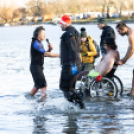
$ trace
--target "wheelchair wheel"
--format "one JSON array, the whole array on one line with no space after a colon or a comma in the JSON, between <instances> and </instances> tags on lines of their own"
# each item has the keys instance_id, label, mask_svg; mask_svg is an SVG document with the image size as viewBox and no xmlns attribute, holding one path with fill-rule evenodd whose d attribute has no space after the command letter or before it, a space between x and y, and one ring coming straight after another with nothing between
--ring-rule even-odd
<instances>
[{"instance_id":1,"label":"wheelchair wheel","mask_svg":"<svg viewBox=\"0 0 134 134\"><path fill-rule=\"evenodd\" d=\"M108 96L117 97L118 94L117 85L114 83L115 82L110 79L105 77L103 77L100 82L96 82L95 79L90 83L89 90L90 97L99 96Z\"/></svg>"},{"instance_id":2,"label":"wheelchair wheel","mask_svg":"<svg viewBox=\"0 0 134 134\"><path fill-rule=\"evenodd\" d=\"M116 83L118 91L118 94L121 95L123 94L124 87L122 82L119 77L114 75L112 78L112 79L114 82L115 83Z\"/></svg>"}]
</instances>

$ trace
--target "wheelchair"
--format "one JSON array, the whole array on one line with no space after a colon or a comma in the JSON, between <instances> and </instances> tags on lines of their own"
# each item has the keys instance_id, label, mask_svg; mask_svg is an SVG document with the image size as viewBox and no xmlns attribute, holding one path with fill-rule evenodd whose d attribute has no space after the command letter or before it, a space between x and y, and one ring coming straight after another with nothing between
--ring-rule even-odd
<instances>
[{"instance_id":1,"label":"wheelchair","mask_svg":"<svg viewBox=\"0 0 134 134\"><path fill-rule=\"evenodd\" d=\"M115 64L114 65L112 69L106 76L102 77L100 81L98 82L95 81L95 78L87 76L82 76L79 87L76 91L81 95L84 96L88 96L92 97L97 96L108 96L117 97L119 95L121 96L123 93L123 88L124 90L123 84L119 77L115 75L114 74L118 66L119 65Z\"/></svg>"}]
</instances>

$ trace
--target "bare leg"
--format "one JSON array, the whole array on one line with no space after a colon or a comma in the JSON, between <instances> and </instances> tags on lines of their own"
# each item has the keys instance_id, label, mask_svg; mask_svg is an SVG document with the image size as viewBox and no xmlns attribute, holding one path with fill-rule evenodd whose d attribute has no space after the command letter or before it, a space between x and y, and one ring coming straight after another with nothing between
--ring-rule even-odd
<instances>
[{"instance_id":1,"label":"bare leg","mask_svg":"<svg viewBox=\"0 0 134 134\"><path fill-rule=\"evenodd\" d=\"M44 88L41 88L41 90L40 94L42 98L46 98L46 87L42 87Z\"/></svg>"},{"instance_id":2,"label":"bare leg","mask_svg":"<svg viewBox=\"0 0 134 134\"><path fill-rule=\"evenodd\" d=\"M88 71L84 71L80 72L77 76L77 80L81 80L82 76L86 75L90 72Z\"/></svg>"},{"instance_id":3,"label":"bare leg","mask_svg":"<svg viewBox=\"0 0 134 134\"><path fill-rule=\"evenodd\" d=\"M134 96L134 73L133 73L132 86L132 88L129 94L127 95Z\"/></svg>"},{"instance_id":4,"label":"bare leg","mask_svg":"<svg viewBox=\"0 0 134 134\"><path fill-rule=\"evenodd\" d=\"M31 96L34 96L38 90L36 87L33 87L33 88L30 93Z\"/></svg>"}]
</instances>

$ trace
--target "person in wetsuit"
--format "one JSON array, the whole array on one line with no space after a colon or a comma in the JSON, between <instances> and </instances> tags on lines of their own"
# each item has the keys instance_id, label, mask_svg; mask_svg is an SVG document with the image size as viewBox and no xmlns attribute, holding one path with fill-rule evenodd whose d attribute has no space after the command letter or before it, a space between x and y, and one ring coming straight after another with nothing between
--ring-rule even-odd
<instances>
[{"instance_id":1,"label":"person in wetsuit","mask_svg":"<svg viewBox=\"0 0 134 134\"><path fill-rule=\"evenodd\" d=\"M62 31L66 31L62 34L61 38L60 51L60 56L62 68L60 82L60 89L62 90L65 97L68 101L72 102L72 98L73 99L75 94L75 90L76 76L81 69L80 51L81 42L81 38L80 35L76 29L72 26L71 25L71 20L69 16L65 14L66 15L63 15L60 21L60 23Z\"/></svg>"},{"instance_id":2,"label":"person in wetsuit","mask_svg":"<svg viewBox=\"0 0 134 134\"><path fill-rule=\"evenodd\" d=\"M46 96L46 88L47 86L45 78L43 71L44 59L44 57L59 57L59 54L55 54L50 52L52 48L52 46L49 47L48 51L45 51L44 47L43 46L42 42L45 38L45 29L41 26L40 26L36 28L33 34L33 36L31 44L31 60L30 69L33 79L34 83L34 87L32 89L30 93L31 96L34 96L39 89L41 89L41 96L45 98Z\"/></svg>"}]
</instances>

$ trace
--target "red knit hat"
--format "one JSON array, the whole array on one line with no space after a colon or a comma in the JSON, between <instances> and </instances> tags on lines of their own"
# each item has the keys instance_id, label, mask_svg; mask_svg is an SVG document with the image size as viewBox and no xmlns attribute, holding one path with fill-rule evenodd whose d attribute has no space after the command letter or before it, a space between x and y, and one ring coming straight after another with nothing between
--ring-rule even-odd
<instances>
[{"instance_id":1,"label":"red knit hat","mask_svg":"<svg viewBox=\"0 0 134 134\"><path fill-rule=\"evenodd\" d=\"M71 25L71 18L68 16L70 15L64 14L61 19L60 22L60 24L66 24Z\"/></svg>"}]
</instances>

